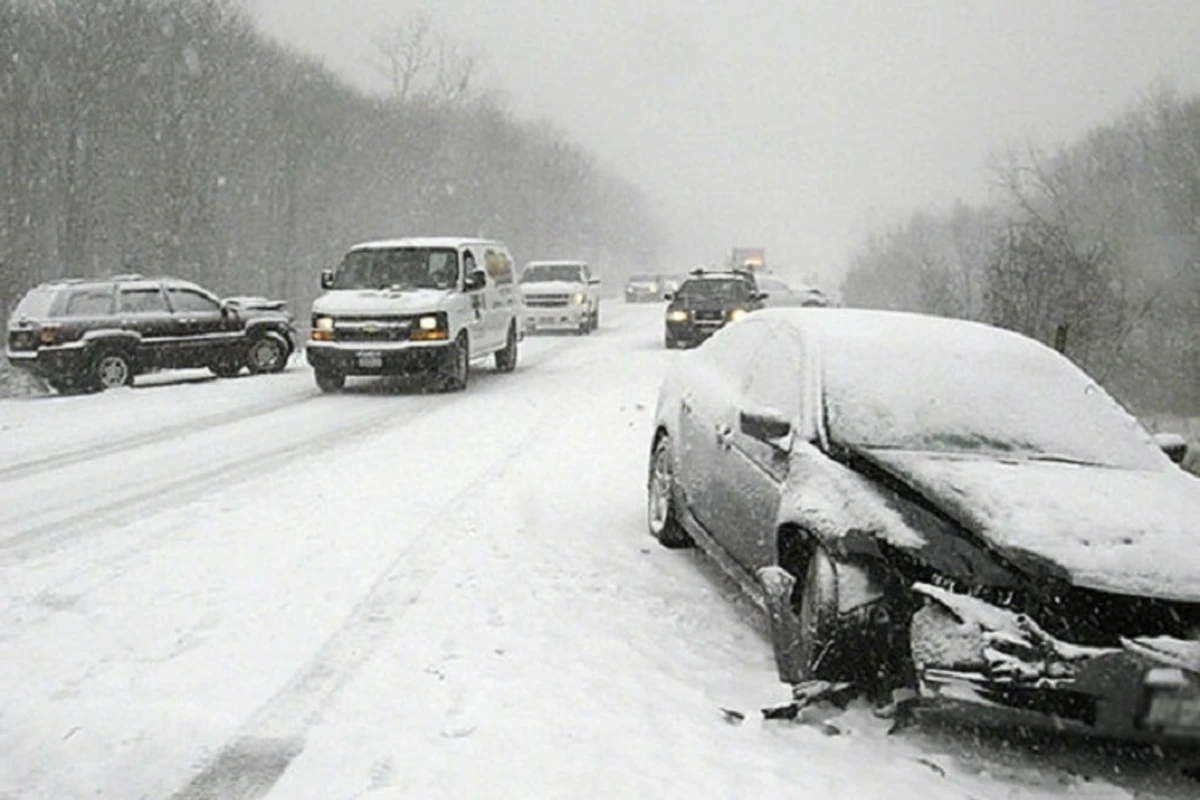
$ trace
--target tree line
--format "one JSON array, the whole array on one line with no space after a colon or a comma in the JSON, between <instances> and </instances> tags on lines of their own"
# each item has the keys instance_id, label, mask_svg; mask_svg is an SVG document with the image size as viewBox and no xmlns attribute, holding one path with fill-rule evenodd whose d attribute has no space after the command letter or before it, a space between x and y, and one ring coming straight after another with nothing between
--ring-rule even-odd
<instances>
[{"instance_id":1,"label":"tree line","mask_svg":"<svg viewBox=\"0 0 1200 800\"><path fill-rule=\"evenodd\" d=\"M1016 330L1062 348L1137 413L1200 414L1200 260L1200 97L1183 96L1168 87L1156 86L1112 122L1096 126L1077 140L1052 151L1026 144L995 153L990 168L995 188L987 203L914 213L907 221L869 235L852 257L841 291L847 305L918 311L979 320Z\"/></svg>"},{"instance_id":2,"label":"tree line","mask_svg":"<svg viewBox=\"0 0 1200 800\"><path fill-rule=\"evenodd\" d=\"M373 60L390 78L391 93L377 97L349 86L315 60L268 40L235 0L0 0L0 320L30 286L47 279L134 271L190 278L225 294L266 294L288 299L301 314L316 293L316 276L356 240L395 235L459 234L505 239L519 261L541 256L584 257L602 268L652 262L660 235L643 196L635 186L598 164L592 155L551 126L516 119L499 95L478 87L479 56L439 35L420 17L370 42Z\"/></svg>"}]
</instances>

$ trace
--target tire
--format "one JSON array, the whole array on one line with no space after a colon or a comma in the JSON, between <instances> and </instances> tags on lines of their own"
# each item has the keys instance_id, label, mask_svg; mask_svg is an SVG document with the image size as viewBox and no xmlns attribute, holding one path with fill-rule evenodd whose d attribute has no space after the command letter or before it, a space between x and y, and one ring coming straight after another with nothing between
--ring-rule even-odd
<instances>
[{"instance_id":1,"label":"tire","mask_svg":"<svg viewBox=\"0 0 1200 800\"><path fill-rule=\"evenodd\" d=\"M454 343L448 349L446 363L442 366L445 371L440 381L439 389L444 392L457 392L466 390L469 380L470 363L469 341L465 332L459 334Z\"/></svg>"},{"instance_id":2,"label":"tire","mask_svg":"<svg viewBox=\"0 0 1200 800\"><path fill-rule=\"evenodd\" d=\"M346 380L346 376L339 373L318 371L314 373L317 386L324 393L335 393L340 391L344 388Z\"/></svg>"},{"instance_id":3,"label":"tire","mask_svg":"<svg viewBox=\"0 0 1200 800\"><path fill-rule=\"evenodd\" d=\"M251 374L277 373L282 371L287 365L288 348L285 342L275 334L263 334L252 339L246 350L245 357L246 364Z\"/></svg>"},{"instance_id":4,"label":"tire","mask_svg":"<svg viewBox=\"0 0 1200 800\"><path fill-rule=\"evenodd\" d=\"M676 513L676 494L669 436L663 434L656 442L650 459L647 494L647 516L649 532L665 547L672 549L690 548L694 542L679 523Z\"/></svg>"},{"instance_id":5,"label":"tire","mask_svg":"<svg viewBox=\"0 0 1200 800\"><path fill-rule=\"evenodd\" d=\"M792 609L797 621L797 641L794 645L794 659L800 680L840 680L846 676L842 669L846 665L840 663L838 643L838 577L832 560L822 547L814 547L792 597Z\"/></svg>"},{"instance_id":6,"label":"tire","mask_svg":"<svg viewBox=\"0 0 1200 800\"><path fill-rule=\"evenodd\" d=\"M518 339L516 331L515 324L510 324L505 347L501 350L495 353L495 367L499 372L508 373L514 371L516 367L518 359Z\"/></svg>"},{"instance_id":7,"label":"tire","mask_svg":"<svg viewBox=\"0 0 1200 800\"><path fill-rule=\"evenodd\" d=\"M577 332L578 335L583 336L589 335L592 330L590 314L586 319L580 322Z\"/></svg>"},{"instance_id":8,"label":"tire","mask_svg":"<svg viewBox=\"0 0 1200 800\"><path fill-rule=\"evenodd\" d=\"M122 386L133 386L135 374L133 362L128 353L118 350L101 350L92 360L89 372L90 382L95 389L101 391Z\"/></svg>"},{"instance_id":9,"label":"tire","mask_svg":"<svg viewBox=\"0 0 1200 800\"><path fill-rule=\"evenodd\" d=\"M240 372L243 366L235 357L226 357L212 363L207 367L213 374L220 378L231 378L237 376Z\"/></svg>"},{"instance_id":10,"label":"tire","mask_svg":"<svg viewBox=\"0 0 1200 800\"><path fill-rule=\"evenodd\" d=\"M598 304L592 316L591 323L591 327L593 331L599 330L600 324L600 309Z\"/></svg>"}]
</instances>

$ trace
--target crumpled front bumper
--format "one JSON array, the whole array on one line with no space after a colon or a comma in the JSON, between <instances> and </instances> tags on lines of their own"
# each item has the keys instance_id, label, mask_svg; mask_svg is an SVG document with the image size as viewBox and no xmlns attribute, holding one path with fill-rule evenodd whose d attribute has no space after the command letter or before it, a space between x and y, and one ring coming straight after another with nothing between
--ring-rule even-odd
<instances>
[{"instance_id":1,"label":"crumpled front bumper","mask_svg":"<svg viewBox=\"0 0 1200 800\"><path fill-rule=\"evenodd\" d=\"M918 583L912 588L926 599L911 621L911 644L919 694L925 706L988 708L1004 717L1034 720L1092 735L1129 740L1200 742L1200 643L1167 637L1120 639L1120 647L1102 648L1078 646L1051 636L1032 619L973 597Z\"/></svg>"}]
</instances>

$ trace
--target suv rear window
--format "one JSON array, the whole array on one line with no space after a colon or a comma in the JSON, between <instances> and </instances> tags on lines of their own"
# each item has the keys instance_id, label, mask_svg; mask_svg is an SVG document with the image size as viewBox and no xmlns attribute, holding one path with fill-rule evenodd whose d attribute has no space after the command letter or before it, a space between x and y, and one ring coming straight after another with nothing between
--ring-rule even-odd
<instances>
[{"instance_id":1,"label":"suv rear window","mask_svg":"<svg viewBox=\"0 0 1200 800\"><path fill-rule=\"evenodd\" d=\"M43 319L49 317L57 293L53 290L37 288L30 291L24 296L13 311L13 317L17 319L24 317L35 319Z\"/></svg>"}]
</instances>

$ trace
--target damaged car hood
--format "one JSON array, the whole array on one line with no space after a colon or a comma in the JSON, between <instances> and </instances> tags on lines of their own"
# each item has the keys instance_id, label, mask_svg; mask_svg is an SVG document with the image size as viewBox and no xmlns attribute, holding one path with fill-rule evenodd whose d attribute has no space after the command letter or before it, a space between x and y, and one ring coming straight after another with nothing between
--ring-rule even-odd
<instances>
[{"instance_id":1,"label":"damaged car hood","mask_svg":"<svg viewBox=\"0 0 1200 800\"><path fill-rule=\"evenodd\" d=\"M1179 469L1135 470L1046 461L873 449L860 452L1019 565L1048 562L1062 571L1070 582L1082 588L1184 602L1200 602L1200 481Z\"/></svg>"}]
</instances>

